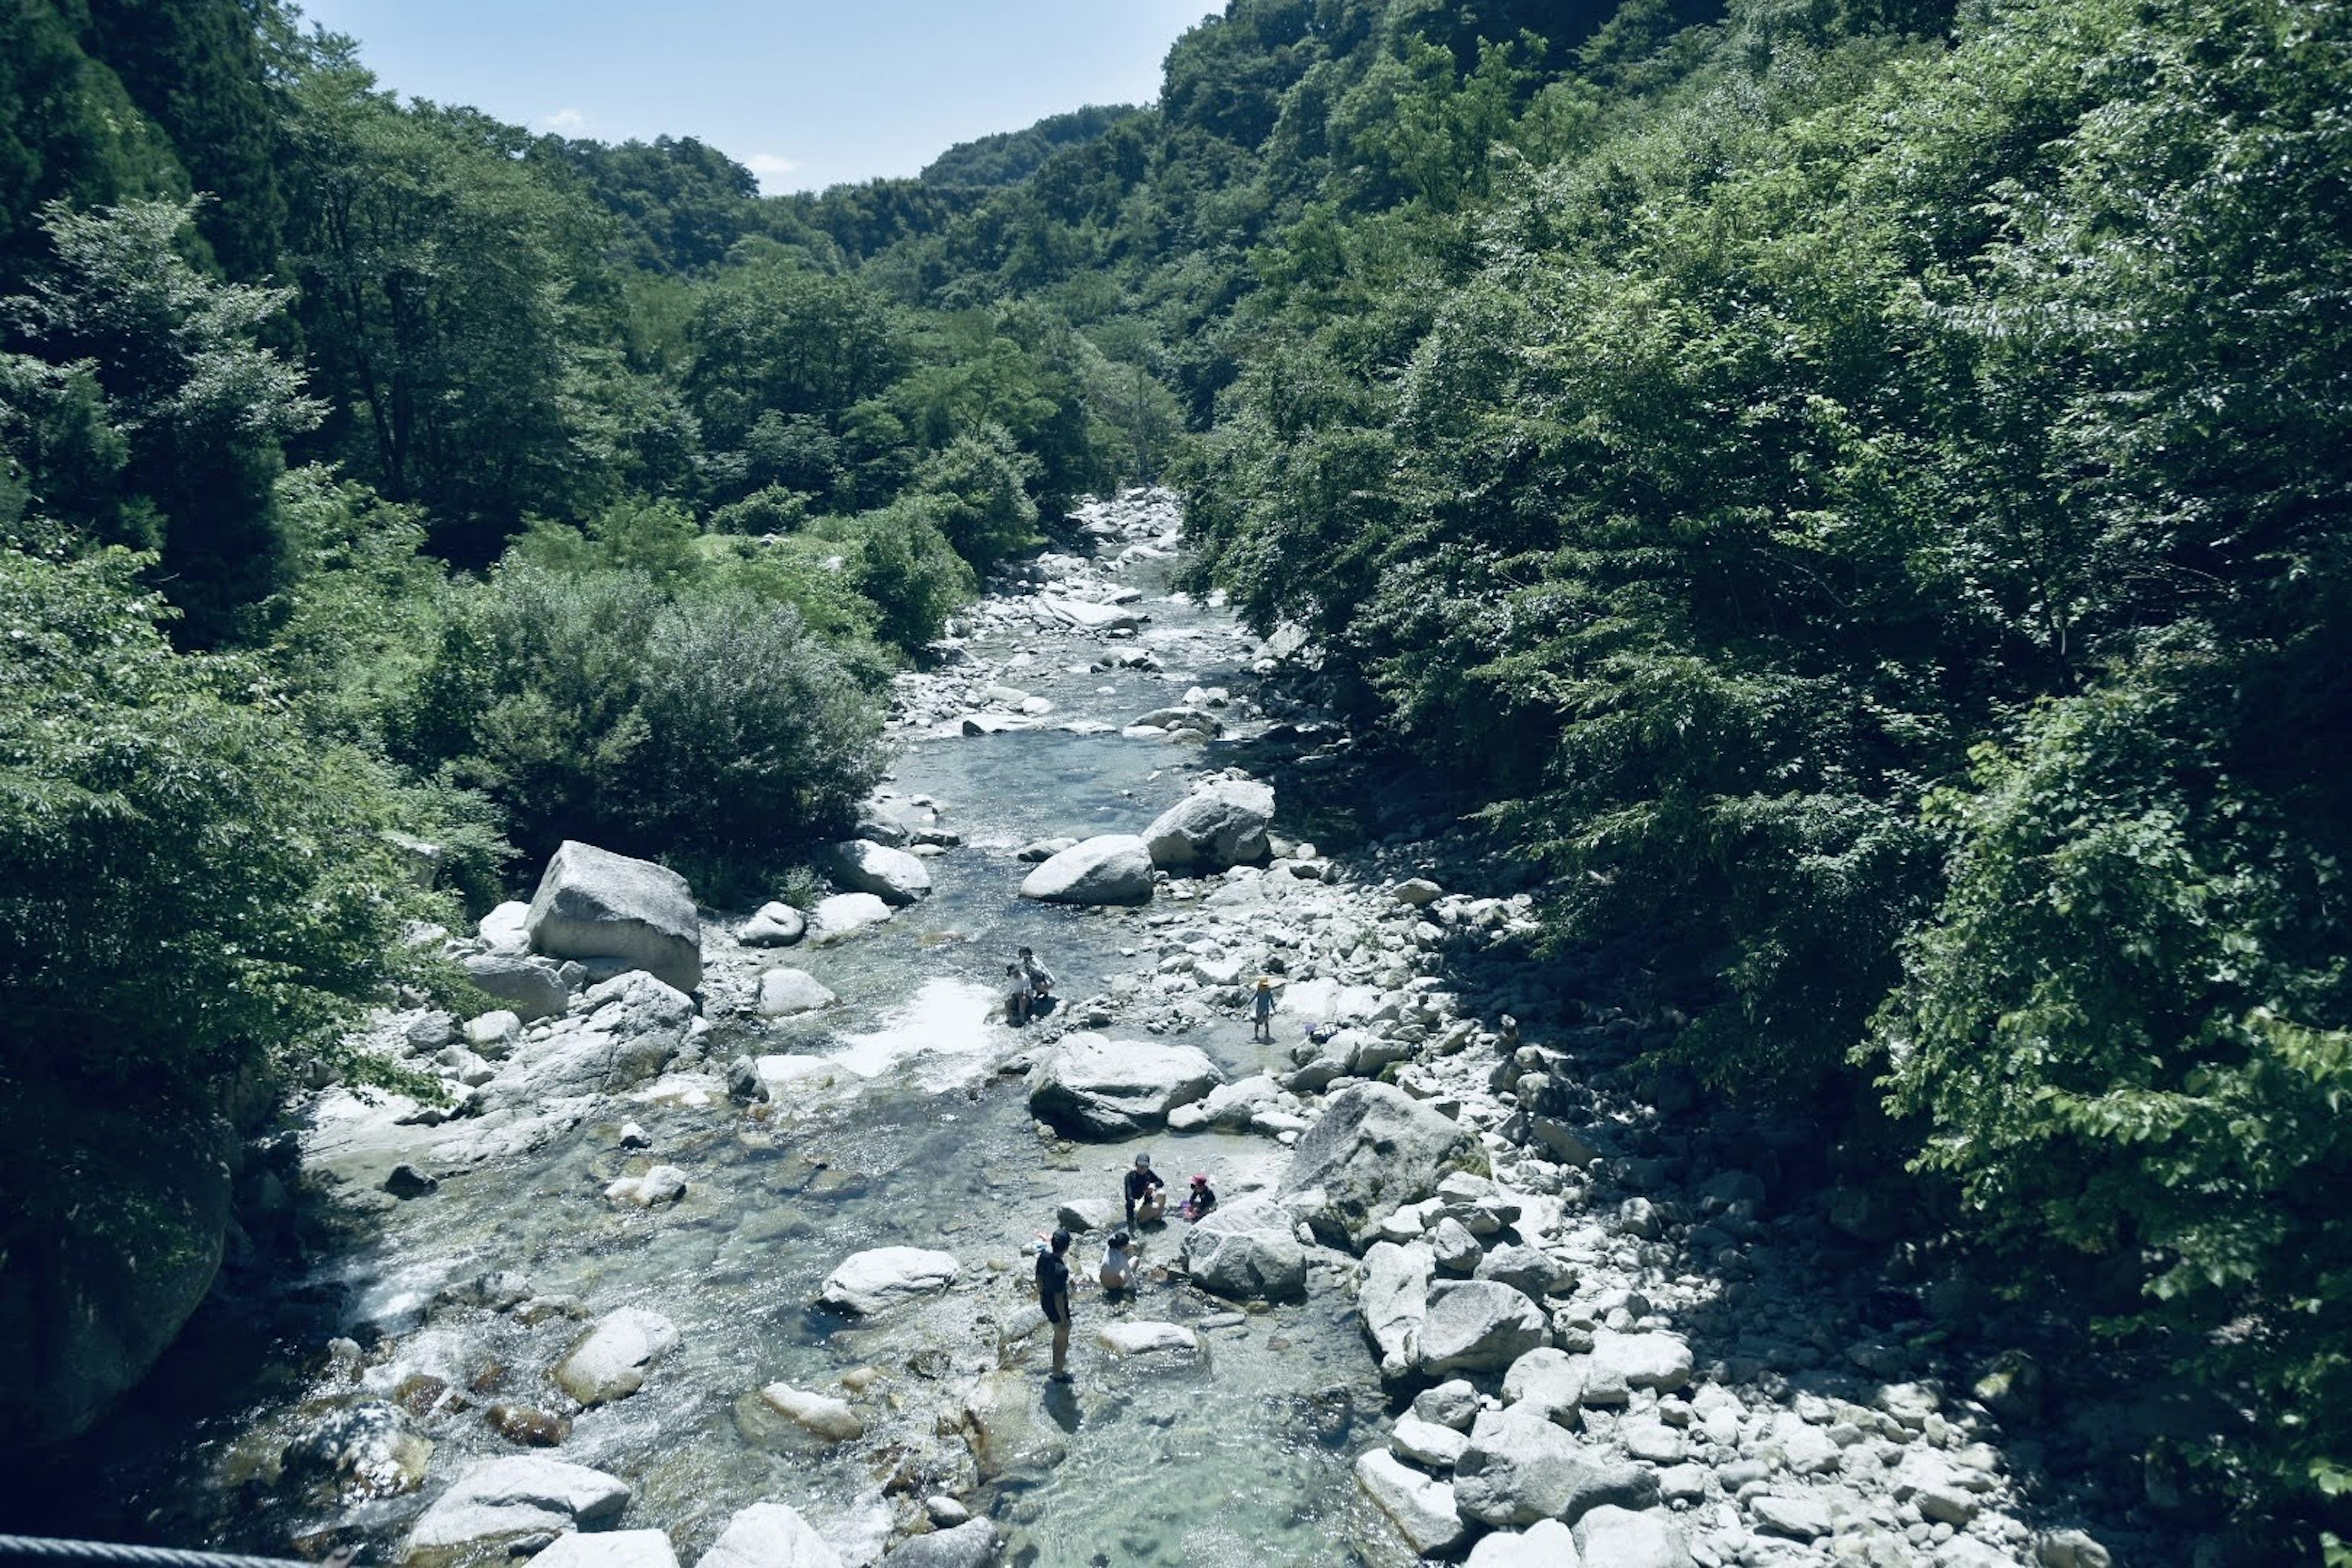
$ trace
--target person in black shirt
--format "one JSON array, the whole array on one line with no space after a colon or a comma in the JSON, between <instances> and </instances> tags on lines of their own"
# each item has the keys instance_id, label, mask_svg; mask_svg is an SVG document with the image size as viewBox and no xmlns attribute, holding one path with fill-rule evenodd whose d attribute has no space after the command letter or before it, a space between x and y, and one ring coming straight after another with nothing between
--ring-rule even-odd
<instances>
[{"instance_id":1,"label":"person in black shirt","mask_svg":"<svg viewBox=\"0 0 2352 1568\"><path fill-rule=\"evenodd\" d=\"M1051 1380L1066 1384L1072 1380L1066 1364L1071 1329L1070 1271L1066 1258L1072 1238L1068 1230L1056 1228L1050 1239L1049 1249L1039 1252L1035 1268L1035 1279L1040 1305L1053 1327Z\"/></svg>"},{"instance_id":2,"label":"person in black shirt","mask_svg":"<svg viewBox=\"0 0 2352 1568\"><path fill-rule=\"evenodd\" d=\"M1152 1171L1150 1154L1139 1153L1124 1179L1124 1192L1128 1226L1131 1229L1139 1221L1156 1221L1162 1217L1165 1208L1164 1182Z\"/></svg>"}]
</instances>

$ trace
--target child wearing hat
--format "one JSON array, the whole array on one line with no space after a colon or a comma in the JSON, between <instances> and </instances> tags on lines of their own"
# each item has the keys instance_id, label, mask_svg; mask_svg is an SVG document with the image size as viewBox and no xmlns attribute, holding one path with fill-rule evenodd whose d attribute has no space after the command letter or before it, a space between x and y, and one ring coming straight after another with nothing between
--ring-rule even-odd
<instances>
[{"instance_id":1,"label":"child wearing hat","mask_svg":"<svg viewBox=\"0 0 2352 1568\"><path fill-rule=\"evenodd\" d=\"M1197 1222L1207 1215L1217 1204L1218 1200L1210 1184L1210 1179L1206 1173L1194 1173L1190 1180L1190 1190L1179 1214L1188 1221Z\"/></svg>"},{"instance_id":2,"label":"child wearing hat","mask_svg":"<svg viewBox=\"0 0 2352 1568\"><path fill-rule=\"evenodd\" d=\"M1254 1040L1264 1040L1270 1043L1273 1037L1272 1022L1274 1001L1270 976L1261 975L1258 980L1252 1004L1252 1015L1254 1022Z\"/></svg>"}]
</instances>

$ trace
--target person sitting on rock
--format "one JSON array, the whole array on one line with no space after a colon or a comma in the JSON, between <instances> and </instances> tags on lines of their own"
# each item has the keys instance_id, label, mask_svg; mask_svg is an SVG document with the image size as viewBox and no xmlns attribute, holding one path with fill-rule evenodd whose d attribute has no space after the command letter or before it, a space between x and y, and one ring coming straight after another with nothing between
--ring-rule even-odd
<instances>
[{"instance_id":1,"label":"person sitting on rock","mask_svg":"<svg viewBox=\"0 0 2352 1568\"><path fill-rule=\"evenodd\" d=\"M1139 1152L1123 1180L1128 1225L1131 1228L1139 1223L1157 1222L1163 1217L1166 1206L1165 1184L1151 1168L1150 1155Z\"/></svg>"},{"instance_id":2,"label":"person sitting on rock","mask_svg":"<svg viewBox=\"0 0 2352 1568\"><path fill-rule=\"evenodd\" d=\"M1208 1174L1197 1173L1191 1177L1189 1193L1179 1212L1185 1220L1196 1222L1203 1217L1217 1205L1218 1198L1212 1189Z\"/></svg>"},{"instance_id":3,"label":"person sitting on rock","mask_svg":"<svg viewBox=\"0 0 2352 1568\"><path fill-rule=\"evenodd\" d=\"M1119 1229L1109 1237L1098 1272L1099 1282L1106 1290L1115 1292L1130 1289L1134 1279L1136 1262L1132 1238L1129 1232Z\"/></svg>"}]
</instances>

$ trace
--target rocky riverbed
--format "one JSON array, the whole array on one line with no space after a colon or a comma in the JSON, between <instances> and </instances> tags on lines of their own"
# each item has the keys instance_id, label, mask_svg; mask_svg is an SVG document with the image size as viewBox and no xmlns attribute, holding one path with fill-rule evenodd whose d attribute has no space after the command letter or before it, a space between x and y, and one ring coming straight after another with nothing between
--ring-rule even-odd
<instances>
[{"instance_id":1,"label":"rocky riverbed","mask_svg":"<svg viewBox=\"0 0 2352 1568\"><path fill-rule=\"evenodd\" d=\"M1403 1563L1418 1557L1604 1568L1831 1563L2064 1568L2179 1560L2180 1527L2109 1483L2142 1418L2126 1396L2060 1412L2031 1353L1993 1354L1964 1289L1919 1267L1888 1272L1882 1197L1825 1182L1801 1128L1749 1122L1633 1060L1676 1021L1623 1011L1529 949L1537 909L1519 872L1444 817L1401 816L1327 852L1311 839L1331 800L1389 786L1353 774L1347 739L1298 697L1291 641L1253 639L1219 608L1169 591L1181 515L1172 496L1139 491L1079 513L1076 544L1003 574L930 669L898 679L899 767L827 866L834 891L807 908L701 909L655 868L567 849L531 904L502 906L471 933L432 932L508 1005L467 1020L420 1008L381 1016L367 1042L446 1080L446 1105L322 1088L300 1110L299 1226L312 1266L296 1283L216 1303L128 1412L69 1456L89 1495L47 1505L41 1521L101 1534L317 1554L337 1542L429 1568L533 1553L560 1568L807 1568L839 1563ZM1089 1286L1124 1169L1141 1149L1174 1184L1204 1173L1223 1200L1204 1223L1145 1226L1141 1281L1116 1298ZM1030 1248L1058 1223L1078 1232L1075 1384L1048 1384ZM1024 1029L1003 1019L1003 964L1024 943L1058 971L1057 1005ZM1262 975L1276 997L1270 1039L1254 1038L1249 1003Z\"/></svg>"}]
</instances>

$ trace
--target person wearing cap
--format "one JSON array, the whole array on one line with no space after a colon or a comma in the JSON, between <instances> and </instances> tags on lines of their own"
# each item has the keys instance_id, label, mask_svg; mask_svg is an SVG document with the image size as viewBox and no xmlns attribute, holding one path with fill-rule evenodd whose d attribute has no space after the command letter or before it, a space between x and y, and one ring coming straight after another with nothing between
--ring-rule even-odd
<instances>
[{"instance_id":1,"label":"person wearing cap","mask_svg":"<svg viewBox=\"0 0 2352 1568\"><path fill-rule=\"evenodd\" d=\"M1071 1330L1070 1292L1070 1271L1066 1258L1073 1238L1066 1229L1057 1228L1052 1235L1048 1247L1039 1252L1035 1267L1035 1280L1040 1306L1053 1328L1050 1378L1059 1384L1072 1381L1066 1363Z\"/></svg>"},{"instance_id":2,"label":"person wearing cap","mask_svg":"<svg viewBox=\"0 0 2352 1568\"><path fill-rule=\"evenodd\" d=\"M1270 1043L1273 1037L1272 1022L1274 1001L1270 976L1261 975L1258 980L1252 1004L1252 1015L1254 1022L1254 1040L1262 1039Z\"/></svg>"},{"instance_id":3,"label":"person wearing cap","mask_svg":"<svg viewBox=\"0 0 2352 1568\"><path fill-rule=\"evenodd\" d=\"M1194 1173L1190 1180L1190 1191L1179 1212L1182 1218L1196 1222L1205 1216L1216 1205L1218 1200L1210 1184L1210 1179L1206 1173Z\"/></svg>"},{"instance_id":4,"label":"person wearing cap","mask_svg":"<svg viewBox=\"0 0 2352 1568\"><path fill-rule=\"evenodd\" d=\"M1128 1225L1130 1229L1139 1222L1158 1221L1163 1216L1166 1205L1165 1184L1151 1168L1149 1153L1139 1153L1124 1179L1124 1193Z\"/></svg>"}]
</instances>

